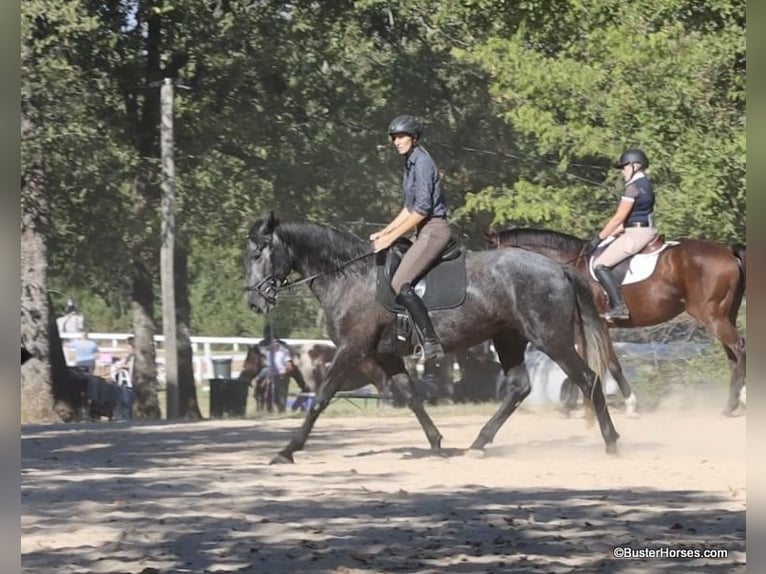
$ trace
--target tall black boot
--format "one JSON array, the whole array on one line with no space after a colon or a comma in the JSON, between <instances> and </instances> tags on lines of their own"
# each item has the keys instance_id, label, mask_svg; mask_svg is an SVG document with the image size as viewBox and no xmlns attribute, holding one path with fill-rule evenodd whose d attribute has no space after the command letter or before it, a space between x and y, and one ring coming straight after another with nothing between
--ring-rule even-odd
<instances>
[{"instance_id":1,"label":"tall black boot","mask_svg":"<svg viewBox=\"0 0 766 574\"><path fill-rule=\"evenodd\" d=\"M424 360L439 360L444 357L444 350L436 334L427 310L423 302L408 282L402 286L402 288L396 298L397 301L405 307L418 332L422 344Z\"/></svg>"},{"instance_id":2,"label":"tall black boot","mask_svg":"<svg viewBox=\"0 0 766 574\"><path fill-rule=\"evenodd\" d=\"M609 300L609 308L603 316L606 320L621 319L630 319L629 311L623 299L620 286L611 269L603 265L599 265L594 268L594 273L599 282L606 290Z\"/></svg>"}]
</instances>

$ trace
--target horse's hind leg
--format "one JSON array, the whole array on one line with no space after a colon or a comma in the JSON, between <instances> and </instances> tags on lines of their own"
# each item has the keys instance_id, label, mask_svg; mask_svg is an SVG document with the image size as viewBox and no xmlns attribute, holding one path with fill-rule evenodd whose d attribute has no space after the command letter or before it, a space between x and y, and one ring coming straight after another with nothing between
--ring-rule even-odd
<instances>
[{"instance_id":1,"label":"horse's hind leg","mask_svg":"<svg viewBox=\"0 0 766 574\"><path fill-rule=\"evenodd\" d=\"M712 316L702 317L700 312L696 309L686 309L689 314L702 324L722 345L729 361L731 373L729 395L723 414L727 416L732 416L739 406L743 387L745 383L746 360L745 339L739 335L735 325L736 318L720 316Z\"/></svg>"},{"instance_id":2,"label":"horse's hind leg","mask_svg":"<svg viewBox=\"0 0 766 574\"><path fill-rule=\"evenodd\" d=\"M631 418L639 416L636 411L637 403L637 399L630 385L626 379L612 343L611 338L607 338L607 348L608 354L607 361L607 366L610 373L616 382L624 398L626 409L626 415ZM579 396L578 387L569 377L566 377L562 384L560 392L561 412L568 416L577 406L577 400Z\"/></svg>"},{"instance_id":3,"label":"horse's hind leg","mask_svg":"<svg viewBox=\"0 0 766 574\"><path fill-rule=\"evenodd\" d=\"M736 412L742 401L746 370L746 355L745 340L737 331L735 326L727 321L719 321L712 326L711 330L721 343L728 358L731 372L728 401L723 412L724 416L731 416Z\"/></svg>"},{"instance_id":4,"label":"horse's hind leg","mask_svg":"<svg viewBox=\"0 0 766 574\"><path fill-rule=\"evenodd\" d=\"M597 375L588 366L572 345L566 345L557 350L538 346L550 356L573 382L579 386L585 397L590 399L597 416L602 436L605 442L607 453L612 454L617 452L616 442L619 436L613 424L607 406L601 383Z\"/></svg>"},{"instance_id":5,"label":"horse's hind leg","mask_svg":"<svg viewBox=\"0 0 766 574\"><path fill-rule=\"evenodd\" d=\"M610 337L607 338L608 362L608 370L617 383L625 401L626 411L626 415L630 417L637 417L636 406L637 408L637 399L624 375L623 371L618 359Z\"/></svg>"},{"instance_id":6,"label":"horse's hind leg","mask_svg":"<svg viewBox=\"0 0 766 574\"><path fill-rule=\"evenodd\" d=\"M566 377L562 383L559 394L560 407L558 410L567 416L570 416L572 411L577 408L577 402L579 395L579 388L573 383L569 377Z\"/></svg>"},{"instance_id":7,"label":"horse's hind leg","mask_svg":"<svg viewBox=\"0 0 766 574\"><path fill-rule=\"evenodd\" d=\"M531 391L531 386L526 368L524 364L524 353L527 342L519 333L513 332L496 337L492 340L506 376L507 391L499 408L491 418L484 426L475 440L470 447L470 450L481 450L488 444L492 442L496 434L505 422Z\"/></svg>"},{"instance_id":8,"label":"horse's hind leg","mask_svg":"<svg viewBox=\"0 0 766 574\"><path fill-rule=\"evenodd\" d=\"M412 410L425 433L432 450L439 450L441 446L442 436L425 410L423 398L418 392L411 378L406 369L402 358L394 355L382 355L375 358L378 364L405 398L407 406Z\"/></svg>"}]
</instances>

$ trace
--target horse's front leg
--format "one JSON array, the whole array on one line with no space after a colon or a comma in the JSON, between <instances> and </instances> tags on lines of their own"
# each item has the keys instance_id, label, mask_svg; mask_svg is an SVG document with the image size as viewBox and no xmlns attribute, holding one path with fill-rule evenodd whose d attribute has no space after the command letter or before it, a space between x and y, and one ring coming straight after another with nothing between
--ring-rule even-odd
<instances>
[{"instance_id":1,"label":"horse's front leg","mask_svg":"<svg viewBox=\"0 0 766 574\"><path fill-rule=\"evenodd\" d=\"M436 451L441 449L442 436L425 409L423 398L417 390L410 376L407 372L401 357L393 355L384 355L378 357L376 361L404 396L408 407L412 410L425 433L432 450Z\"/></svg>"},{"instance_id":2,"label":"horse's front leg","mask_svg":"<svg viewBox=\"0 0 766 574\"><path fill-rule=\"evenodd\" d=\"M302 450L313 427L320 414L324 411L339 388L346 375L360 362L362 358L357 349L350 349L346 347L340 347L337 352L333 361L327 372L327 376L318 389L313 405L308 409L303 423L285 448L281 450L270 464L283 463L294 463L293 452Z\"/></svg>"}]
</instances>

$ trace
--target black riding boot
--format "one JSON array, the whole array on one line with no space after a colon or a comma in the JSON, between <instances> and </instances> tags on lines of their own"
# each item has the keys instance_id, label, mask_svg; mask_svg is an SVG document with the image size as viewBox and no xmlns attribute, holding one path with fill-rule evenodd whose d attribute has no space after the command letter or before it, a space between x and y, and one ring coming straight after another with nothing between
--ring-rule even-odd
<instances>
[{"instance_id":1,"label":"black riding boot","mask_svg":"<svg viewBox=\"0 0 766 574\"><path fill-rule=\"evenodd\" d=\"M408 283L403 285L399 293L396 298L398 302L405 307L418 332L422 344L424 360L438 360L444 357L444 350L436 334L427 310L423 302Z\"/></svg>"},{"instance_id":2,"label":"black riding boot","mask_svg":"<svg viewBox=\"0 0 766 574\"><path fill-rule=\"evenodd\" d=\"M611 269L603 265L599 265L594 268L595 276L606 291L609 299L609 309L603 314L604 318L608 320L619 319L627 319L630 317L628 309L623 299L620 286Z\"/></svg>"}]
</instances>

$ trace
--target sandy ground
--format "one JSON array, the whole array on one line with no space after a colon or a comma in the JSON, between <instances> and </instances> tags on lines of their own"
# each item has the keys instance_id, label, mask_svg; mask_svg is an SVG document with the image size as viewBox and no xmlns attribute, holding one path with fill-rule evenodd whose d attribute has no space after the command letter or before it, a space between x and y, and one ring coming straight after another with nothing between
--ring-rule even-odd
<instances>
[{"instance_id":1,"label":"sandy ground","mask_svg":"<svg viewBox=\"0 0 766 574\"><path fill-rule=\"evenodd\" d=\"M516 413L480 459L463 453L488 417L484 414L456 414L448 409L428 409L445 437L443 454L434 457L414 417L401 410L371 416L322 418L293 466L268 466L269 460L287 441L298 419L216 421L170 424L92 424L22 428L22 565L24 573L109 572L164 574L173 572L332 573L410 572L434 573L513 572L529 573L604 572L744 572L746 485L745 417L727 419L720 415L721 395L712 401L670 401L660 410L635 419L612 413L621 436L619 456L606 456L597 428L586 428L583 419L566 419L549 409ZM614 546L659 549L725 549L729 554L724 559L615 559Z\"/></svg>"}]
</instances>

